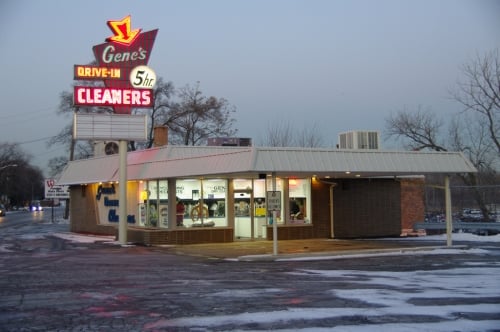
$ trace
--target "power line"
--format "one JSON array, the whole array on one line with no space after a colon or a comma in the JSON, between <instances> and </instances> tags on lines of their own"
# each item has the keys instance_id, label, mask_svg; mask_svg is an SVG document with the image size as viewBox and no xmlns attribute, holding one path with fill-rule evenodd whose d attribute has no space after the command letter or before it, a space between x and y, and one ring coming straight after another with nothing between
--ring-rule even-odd
<instances>
[{"instance_id":1,"label":"power line","mask_svg":"<svg viewBox=\"0 0 500 332\"><path fill-rule=\"evenodd\" d=\"M66 150L68 148L64 147L60 147L50 150L45 151L42 153L34 155L34 157L40 156L44 156L48 154L49 153L62 150Z\"/></svg>"},{"instance_id":2,"label":"power line","mask_svg":"<svg viewBox=\"0 0 500 332\"><path fill-rule=\"evenodd\" d=\"M17 112L12 114L4 115L0 116L0 119L7 119L15 117L21 117L30 115L34 114L47 113L52 113L52 111L55 115L54 107L53 106L49 106L51 107L48 107L37 110L25 112Z\"/></svg>"},{"instance_id":3,"label":"power line","mask_svg":"<svg viewBox=\"0 0 500 332\"><path fill-rule=\"evenodd\" d=\"M26 141L17 143L15 143L19 145L32 143L37 142L38 142L50 139L56 136L48 136L50 137L45 137L41 138L28 141Z\"/></svg>"}]
</instances>

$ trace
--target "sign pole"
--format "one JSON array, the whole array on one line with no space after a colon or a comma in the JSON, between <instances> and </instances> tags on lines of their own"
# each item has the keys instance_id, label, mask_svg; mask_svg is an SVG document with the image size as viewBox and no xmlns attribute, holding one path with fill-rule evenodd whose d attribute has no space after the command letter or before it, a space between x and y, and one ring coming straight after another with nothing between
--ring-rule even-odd
<instances>
[{"instance_id":1,"label":"sign pole","mask_svg":"<svg viewBox=\"0 0 500 332\"><path fill-rule=\"evenodd\" d=\"M445 178L445 183L444 187L445 191L445 207L446 229L447 245L448 247L452 246L452 231L453 227L452 222L451 196L450 187L450 180L448 175L446 175Z\"/></svg>"},{"instance_id":2,"label":"sign pole","mask_svg":"<svg viewBox=\"0 0 500 332\"><path fill-rule=\"evenodd\" d=\"M127 148L128 142L125 140L120 140L119 143L119 228L118 239L120 244L123 245L127 244Z\"/></svg>"},{"instance_id":3,"label":"sign pole","mask_svg":"<svg viewBox=\"0 0 500 332\"><path fill-rule=\"evenodd\" d=\"M277 222L277 212L274 208L273 211L273 255L277 255L278 253L278 241ZM276 193L276 174L274 171L272 174L273 192Z\"/></svg>"}]
</instances>

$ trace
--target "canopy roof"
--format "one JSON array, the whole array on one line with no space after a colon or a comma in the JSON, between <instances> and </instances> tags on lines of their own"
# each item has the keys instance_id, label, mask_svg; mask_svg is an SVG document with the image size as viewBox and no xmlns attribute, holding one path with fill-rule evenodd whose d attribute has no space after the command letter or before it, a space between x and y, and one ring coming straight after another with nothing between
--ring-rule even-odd
<instances>
[{"instance_id":1,"label":"canopy roof","mask_svg":"<svg viewBox=\"0 0 500 332\"><path fill-rule=\"evenodd\" d=\"M230 178L257 177L261 174L274 175L284 177L291 176L343 178L364 177L467 173L477 172L476 168L459 152L390 151L372 150L348 150L313 148L244 147L182 146L166 146L163 147L131 152L127 154L127 172L128 180L142 180L172 178L205 178L226 177ZM89 159L78 160L68 163L57 184L63 185L84 184L114 181L118 181L119 155L113 155Z\"/></svg>"}]
</instances>

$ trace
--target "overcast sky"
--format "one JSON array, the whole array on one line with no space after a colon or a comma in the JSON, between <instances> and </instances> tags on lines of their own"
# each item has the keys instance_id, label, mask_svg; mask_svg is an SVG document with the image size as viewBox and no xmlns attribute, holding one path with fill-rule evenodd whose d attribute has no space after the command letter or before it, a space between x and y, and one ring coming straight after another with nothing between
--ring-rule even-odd
<instances>
[{"instance_id":1,"label":"overcast sky","mask_svg":"<svg viewBox=\"0 0 500 332\"><path fill-rule=\"evenodd\" d=\"M133 28L140 28L144 31L159 29L149 64L156 74L180 87L199 81L203 94L226 98L236 109L238 136L250 137L258 144L269 126L285 119L298 129L315 125L325 144L335 146L338 132L360 129L383 130L386 117L403 108L429 107L445 118L462 108L451 100L449 92L460 77L460 66L475 56L500 47L500 1L430 0L412 1L257 0L221 0L131 1L3 0L0 4L0 60L2 71L0 86L0 142L21 142L24 150L32 155L34 163L46 170L47 159L67 153L61 148L46 148L47 138L56 134L72 119L56 116L60 93L65 90L70 91L73 80L73 65L90 63L94 58L91 47L101 43L112 34L105 22L131 15Z\"/></svg>"}]
</instances>

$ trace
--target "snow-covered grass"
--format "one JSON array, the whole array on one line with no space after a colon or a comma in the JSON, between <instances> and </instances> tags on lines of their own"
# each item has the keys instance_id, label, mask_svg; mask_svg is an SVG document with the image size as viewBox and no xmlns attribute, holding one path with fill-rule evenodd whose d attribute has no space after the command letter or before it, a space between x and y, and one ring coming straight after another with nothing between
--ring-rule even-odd
<instances>
[{"instance_id":1,"label":"snow-covered grass","mask_svg":"<svg viewBox=\"0 0 500 332\"><path fill-rule=\"evenodd\" d=\"M332 253L331 255L325 254L315 255L297 256L281 257L276 259L276 261L295 261L328 260L332 260L350 258L380 257L389 256L408 256L423 255L462 254L466 253L473 254L484 254L488 253L488 250L480 249L477 248L469 249L441 248L436 249L430 248L427 249L423 248L410 249L412 248L406 248L403 250L396 249L386 250L380 250L366 251L362 253L344 254L338 254ZM252 256L246 256L247 259Z\"/></svg>"},{"instance_id":2,"label":"snow-covered grass","mask_svg":"<svg viewBox=\"0 0 500 332\"><path fill-rule=\"evenodd\" d=\"M51 235L73 242L82 243L94 243L98 242L113 243L117 243L114 236L96 235L92 235L72 233L55 233Z\"/></svg>"},{"instance_id":3,"label":"snow-covered grass","mask_svg":"<svg viewBox=\"0 0 500 332\"><path fill-rule=\"evenodd\" d=\"M480 242L500 242L500 234L487 236L483 236L470 233L465 233L460 232L456 233L452 233L452 241ZM403 239L406 241L419 241L423 240L428 241L433 241L440 242L444 244L446 243L446 234L442 234L438 235L429 235L417 237L408 237ZM386 240L401 240L401 238L391 238L389 239L383 239Z\"/></svg>"}]
</instances>

